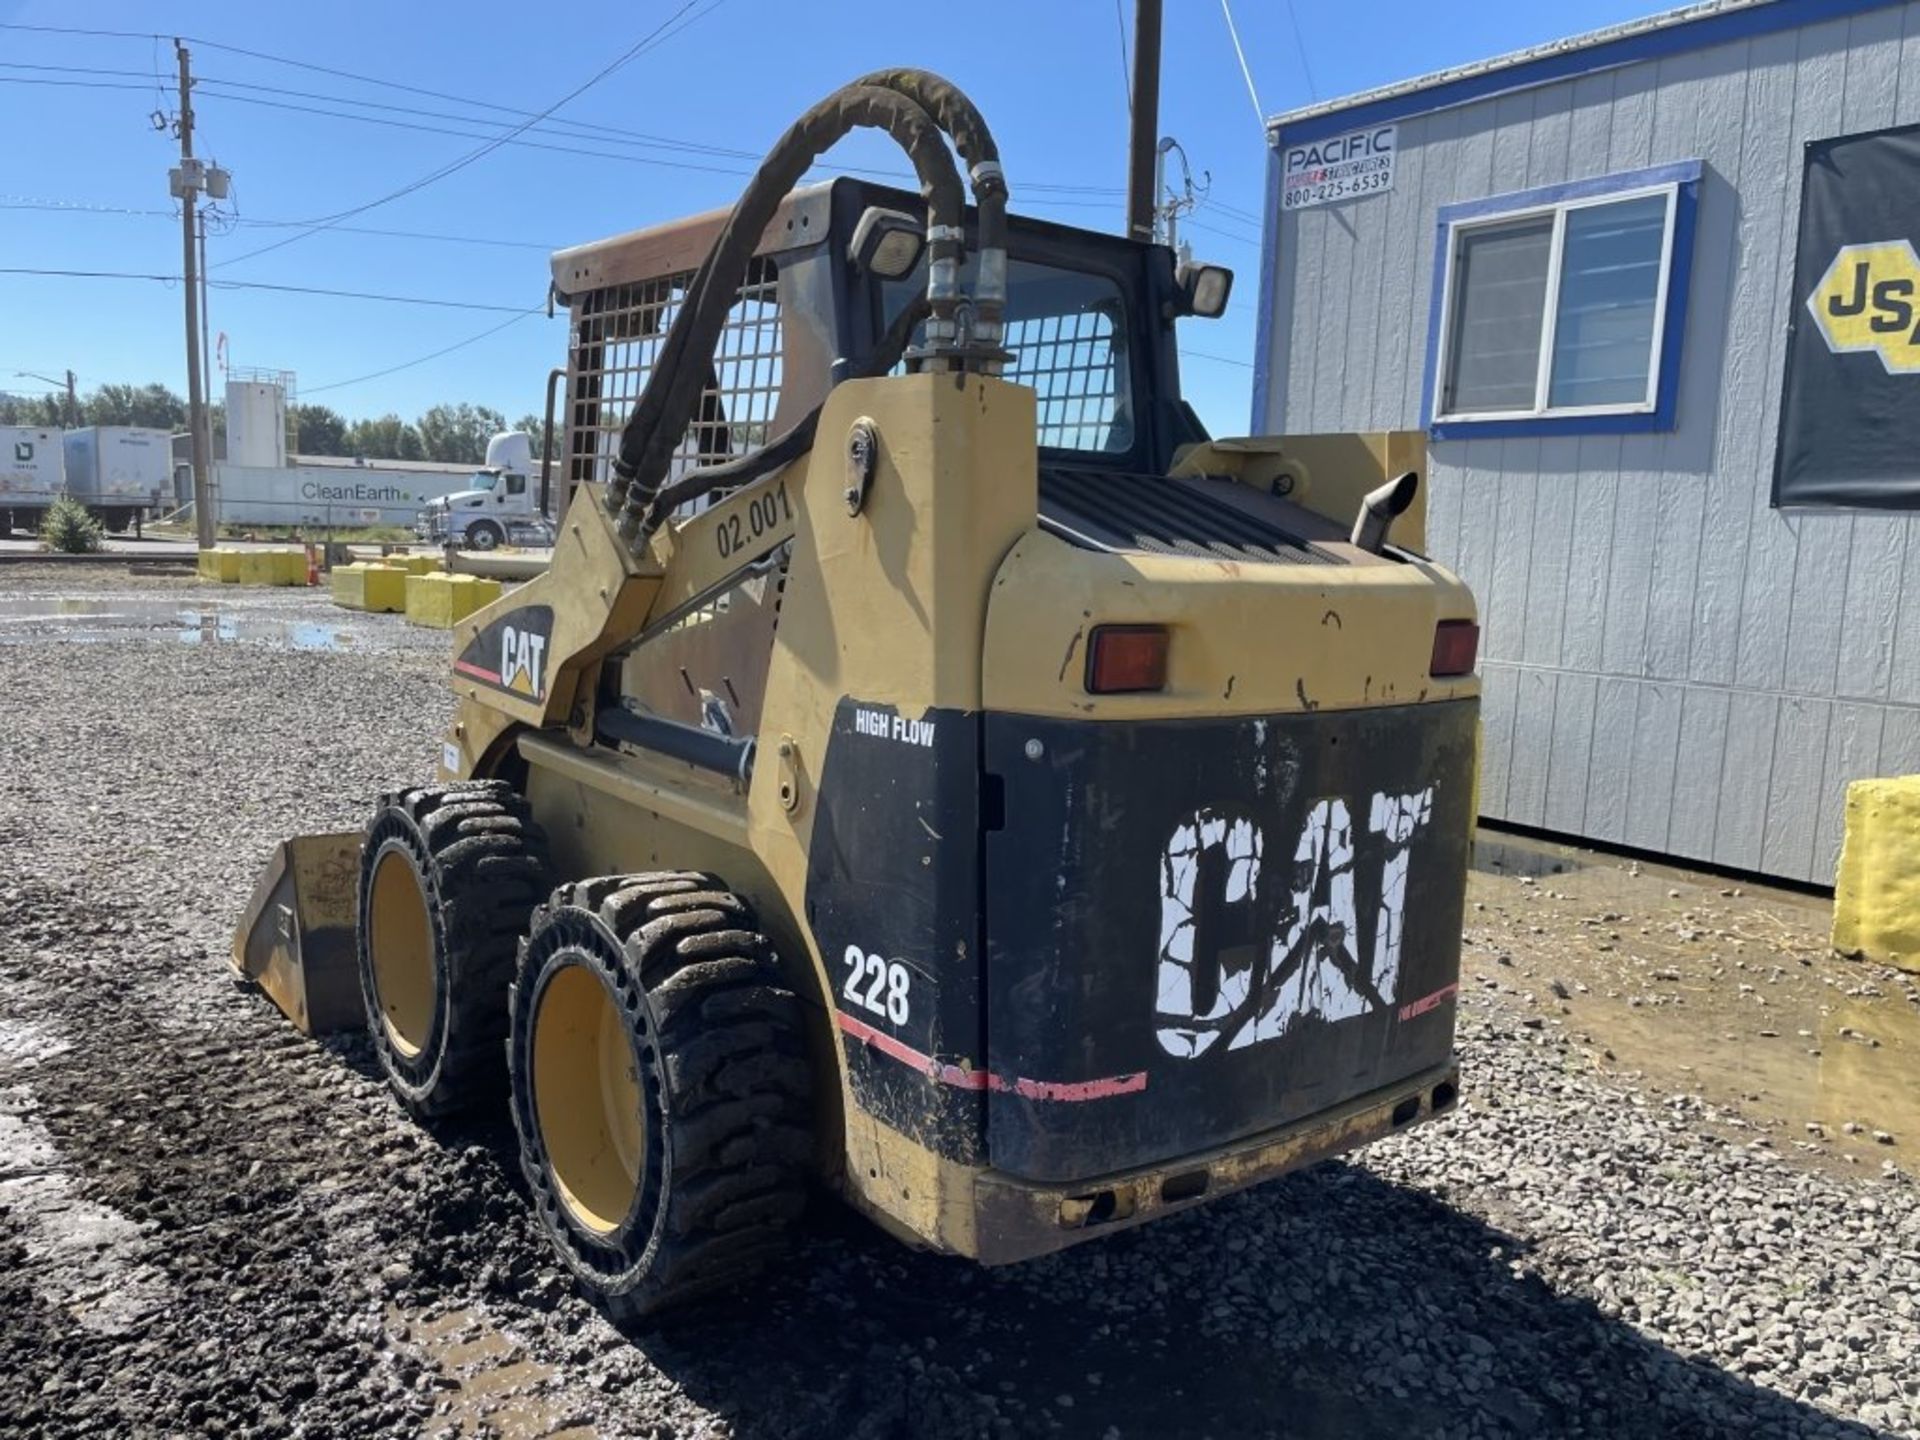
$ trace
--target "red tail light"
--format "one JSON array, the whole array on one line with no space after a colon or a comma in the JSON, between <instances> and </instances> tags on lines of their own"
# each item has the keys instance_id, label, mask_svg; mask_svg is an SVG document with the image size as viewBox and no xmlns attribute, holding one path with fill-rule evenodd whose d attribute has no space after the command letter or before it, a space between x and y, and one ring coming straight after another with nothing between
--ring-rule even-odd
<instances>
[{"instance_id":1,"label":"red tail light","mask_svg":"<svg viewBox=\"0 0 1920 1440\"><path fill-rule=\"evenodd\" d=\"M1471 674L1476 664L1479 628L1476 622L1465 620L1440 621L1436 626L1429 674L1436 678L1456 677Z\"/></svg>"},{"instance_id":2,"label":"red tail light","mask_svg":"<svg viewBox=\"0 0 1920 1440\"><path fill-rule=\"evenodd\" d=\"M1085 684L1088 693L1105 694L1152 692L1166 688L1169 635L1165 627L1154 625L1109 625L1096 627L1090 636Z\"/></svg>"}]
</instances>

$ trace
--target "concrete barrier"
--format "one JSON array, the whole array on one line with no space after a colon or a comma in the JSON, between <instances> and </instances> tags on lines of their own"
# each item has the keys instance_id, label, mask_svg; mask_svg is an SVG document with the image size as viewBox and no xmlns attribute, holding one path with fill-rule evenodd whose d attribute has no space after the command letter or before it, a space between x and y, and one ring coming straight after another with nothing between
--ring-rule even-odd
<instances>
[{"instance_id":1,"label":"concrete barrier","mask_svg":"<svg viewBox=\"0 0 1920 1440\"><path fill-rule=\"evenodd\" d=\"M333 603L342 608L375 612L399 613L407 610L406 572L400 568L381 564L356 564L335 567L331 572L331 592Z\"/></svg>"},{"instance_id":2,"label":"concrete barrier","mask_svg":"<svg viewBox=\"0 0 1920 1440\"><path fill-rule=\"evenodd\" d=\"M409 623L432 628L447 629L477 610L499 598L502 592L500 581L480 577L434 573L408 576L405 582L405 613Z\"/></svg>"},{"instance_id":3,"label":"concrete barrier","mask_svg":"<svg viewBox=\"0 0 1920 1440\"><path fill-rule=\"evenodd\" d=\"M303 586L307 584L306 552L299 547L217 547L198 552L197 573L200 578L219 582L271 586Z\"/></svg>"},{"instance_id":4,"label":"concrete barrier","mask_svg":"<svg viewBox=\"0 0 1920 1440\"><path fill-rule=\"evenodd\" d=\"M1836 879L1832 944L1835 950L1920 972L1920 775L1856 781L1847 787L1843 851Z\"/></svg>"},{"instance_id":5,"label":"concrete barrier","mask_svg":"<svg viewBox=\"0 0 1920 1440\"><path fill-rule=\"evenodd\" d=\"M200 578L223 583L237 583L240 578L240 562L243 551L233 547L216 547L211 549L203 549L198 552L197 574Z\"/></svg>"}]
</instances>

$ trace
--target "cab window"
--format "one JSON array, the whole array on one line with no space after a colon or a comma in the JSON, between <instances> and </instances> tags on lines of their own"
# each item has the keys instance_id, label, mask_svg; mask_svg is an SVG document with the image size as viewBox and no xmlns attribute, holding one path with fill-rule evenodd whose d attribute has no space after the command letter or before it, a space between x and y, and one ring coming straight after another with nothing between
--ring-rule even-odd
<instances>
[{"instance_id":1,"label":"cab window","mask_svg":"<svg viewBox=\"0 0 1920 1440\"><path fill-rule=\"evenodd\" d=\"M1036 395L1038 444L1041 448L1108 454L1131 452L1136 440L1126 304L1119 285L1107 276L1015 258L1009 261L1005 345L1012 357L1003 374L1007 380L1032 387ZM889 321L925 287L924 261L906 279L882 283L884 314ZM963 271L963 284L972 285L975 257L970 257Z\"/></svg>"}]
</instances>

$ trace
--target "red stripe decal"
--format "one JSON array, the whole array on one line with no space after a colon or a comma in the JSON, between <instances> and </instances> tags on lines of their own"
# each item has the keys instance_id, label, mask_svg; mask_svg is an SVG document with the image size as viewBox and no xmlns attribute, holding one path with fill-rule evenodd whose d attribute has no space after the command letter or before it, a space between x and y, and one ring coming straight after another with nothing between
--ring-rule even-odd
<instances>
[{"instance_id":1,"label":"red stripe decal","mask_svg":"<svg viewBox=\"0 0 1920 1440\"><path fill-rule=\"evenodd\" d=\"M456 660L454 666L456 670L497 685L501 684L501 678L499 672L488 670L464 660Z\"/></svg>"},{"instance_id":2,"label":"red stripe decal","mask_svg":"<svg viewBox=\"0 0 1920 1440\"><path fill-rule=\"evenodd\" d=\"M1398 1012L1399 1020L1404 1021L1414 1018L1434 1009L1456 994L1459 988L1458 982L1453 982L1426 996L1402 1006Z\"/></svg>"},{"instance_id":3,"label":"red stripe decal","mask_svg":"<svg viewBox=\"0 0 1920 1440\"><path fill-rule=\"evenodd\" d=\"M1147 1072L1134 1073L1080 1082L1050 1082L1021 1078L1014 1081L1012 1088L1018 1095L1035 1100L1074 1102L1092 1100L1141 1091L1147 1087ZM992 1078L997 1082L993 1088L1003 1088L998 1076Z\"/></svg>"},{"instance_id":4,"label":"red stripe decal","mask_svg":"<svg viewBox=\"0 0 1920 1440\"><path fill-rule=\"evenodd\" d=\"M842 1031L941 1083L960 1089L1010 1092L1031 1100L1057 1102L1081 1102L1137 1092L1147 1087L1146 1071L1079 1082L1040 1081L1024 1078L1010 1080L987 1071L968 1068L936 1060L851 1015L836 1010L836 1019Z\"/></svg>"}]
</instances>

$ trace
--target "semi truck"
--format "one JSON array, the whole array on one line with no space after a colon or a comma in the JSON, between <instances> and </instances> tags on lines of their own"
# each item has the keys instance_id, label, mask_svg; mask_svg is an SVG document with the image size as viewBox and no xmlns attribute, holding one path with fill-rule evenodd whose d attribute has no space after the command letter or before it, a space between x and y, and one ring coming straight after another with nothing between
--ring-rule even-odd
<instances>
[{"instance_id":1,"label":"semi truck","mask_svg":"<svg viewBox=\"0 0 1920 1440\"><path fill-rule=\"evenodd\" d=\"M92 426L65 432L64 445L67 492L80 502L113 533L129 530L140 516L160 506L172 478L172 437L168 430L133 426Z\"/></svg>"},{"instance_id":2,"label":"semi truck","mask_svg":"<svg viewBox=\"0 0 1920 1440\"><path fill-rule=\"evenodd\" d=\"M35 427L0 426L0 531L8 527L15 533L36 534L46 510L66 492L64 454L60 431Z\"/></svg>"},{"instance_id":3,"label":"semi truck","mask_svg":"<svg viewBox=\"0 0 1920 1440\"><path fill-rule=\"evenodd\" d=\"M544 491L532 455L532 437L524 432L502 432L489 440L484 465L475 472L470 487L439 497L419 512L413 529L424 540L478 550L491 550L509 542L545 545L552 541Z\"/></svg>"}]
</instances>

